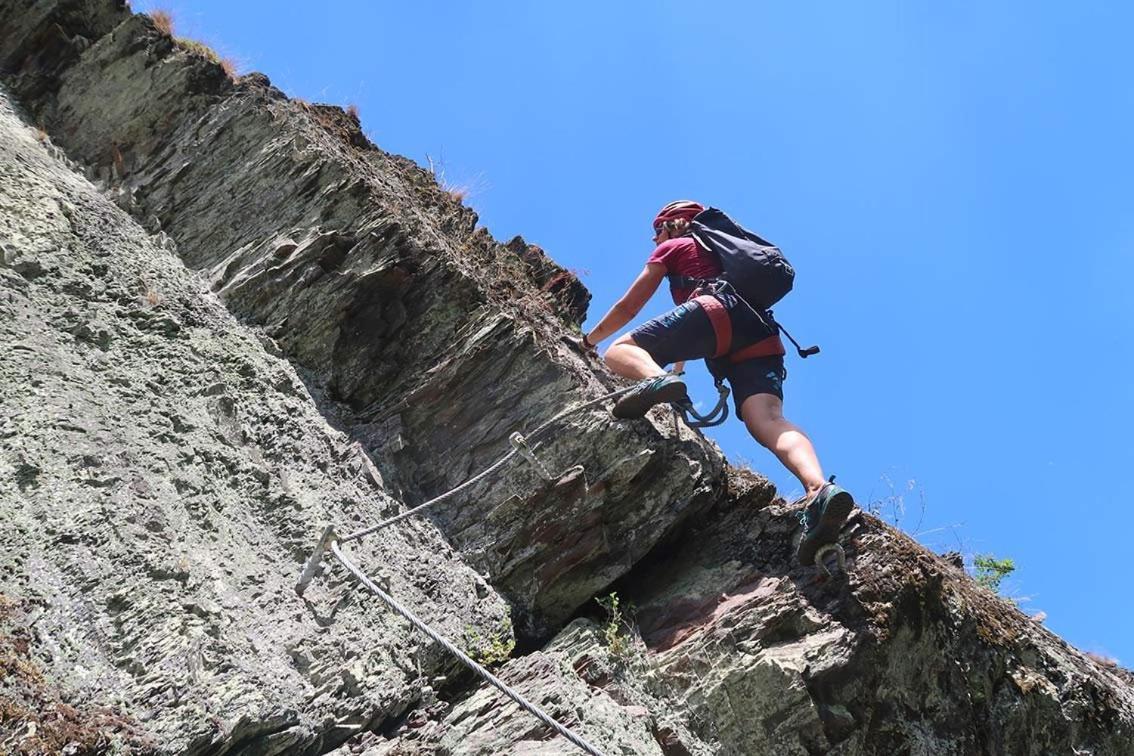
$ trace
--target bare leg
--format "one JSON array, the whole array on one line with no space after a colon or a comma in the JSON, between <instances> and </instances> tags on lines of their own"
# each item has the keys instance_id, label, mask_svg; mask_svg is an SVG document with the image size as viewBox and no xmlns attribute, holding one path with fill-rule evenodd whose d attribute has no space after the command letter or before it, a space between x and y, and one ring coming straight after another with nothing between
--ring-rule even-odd
<instances>
[{"instance_id":1,"label":"bare leg","mask_svg":"<svg viewBox=\"0 0 1134 756\"><path fill-rule=\"evenodd\" d=\"M782 410L782 400L771 394L757 394L746 398L741 407L742 418L752 436L760 443L774 453L781 462L805 487L807 496L816 493L825 483L821 466L810 440L802 430L783 417Z\"/></svg>"},{"instance_id":2,"label":"bare leg","mask_svg":"<svg viewBox=\"0 0 1134 756\"><path fill-rule=\"evenodd\" d=\"M604 360L611 371L622 377L640 380L665 375L666 371L654 361L648 352L637 345L629 334L625 334L617 339L607 350L604 355Z\"/></svg>"}]
</instances>

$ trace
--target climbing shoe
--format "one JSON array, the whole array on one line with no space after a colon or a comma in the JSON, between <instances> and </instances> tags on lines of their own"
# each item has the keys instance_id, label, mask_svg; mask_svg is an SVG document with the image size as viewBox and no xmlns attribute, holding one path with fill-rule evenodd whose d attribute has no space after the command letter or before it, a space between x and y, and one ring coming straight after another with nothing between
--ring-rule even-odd
<instances>
[{"instance_id":1,"label":"climbing shoe","mask_svg":"<svg viewBox=\"0 0 1134 756\"><path fill-rule=\"evenodd\" d=\"M850 493L833 483L826 483L811 500L801 514L800 521L804 529L804 533L799 545L797 554L800 564L807 566L814 565L816 552L823 545L837 543L841 529L854 507L854 501Z\"/></svg>"},{"instance_id":2,"label":"climbing shoe","mask_svg":"<svg viewBox=\"0 0 1134 756\"><path fill-rule=\"evenodd\" d=\"M633 419L643 417L650 408L661 403L688 401L686 384L676 375L664 375L659 377L645 380L618 400L613 409L613 415L620 419Z\"/></svg>"}]
</instances>

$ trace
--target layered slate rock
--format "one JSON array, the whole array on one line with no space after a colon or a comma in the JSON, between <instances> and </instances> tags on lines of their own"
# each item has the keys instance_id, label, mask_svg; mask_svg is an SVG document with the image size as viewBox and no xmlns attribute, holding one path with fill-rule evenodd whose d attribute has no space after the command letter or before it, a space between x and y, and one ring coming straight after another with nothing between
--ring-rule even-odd
<instances>
[{"instance_id":1,"label":"layered slate rock","mask_svg":"<svg viewBox=\"0 0 1134 756\"><path fill-rule=\"evenodd\" d=\"M0 34L0 59L16 68L10 82L32 112L71 157L85 164L150 231L170 234L185 265L201 273L233 313L263 328L320 394L344 406L335 411L343 426L372 454L392 493L412 505L456 486L506 453L511 432L532 430L573 401L589 399L616 388L607 374L562 341L583 317L588 296L575 277L519 238L504 246L476 227L476 215L441 189L426 171L369 143L355 118L338 109L288 100L260 74L231 81L219 65L159 32L147 16L126 14L109 3L62 2L29 16L1 3L4 17L18 17L20 34ZM672 422L616 424L602 406L566 422L540 444L545 465L557 474L581 464L587 472L540 490L533 470L488 479L472 492L428 514L466 558L512 601L523 634L542 638L688 517L710 505L724 470L720 454L687 429L676 433ZM30 54L26 40L49 36L67 52L48 58Z\"/></svg>"},{"instance_id":2,"label":"layered slate rock","mask_svg":"<svg viewBox=\"0 0 1134 756\"><path fill-rule=\"evenodd\" d=\"M1122 674L1085 656L955 567L869 515L857 513L846 533L849 572L845 579L824 580L813 570L794 567L790 551L800 512L778 500L758 509L753 500L771 500L770 492L756 488L705 519L709 523L664 556L671 578L653 581L644 574L631 595L638 602L641 633L658 658L659 673L684 693L682 699L709 722L724 752L752 754L811 753L1041 754L1060 753L1122 754L1134 743L1134 691Z\"/></svg>"},{"instance_id":3,"label":"layered slate rock","mask_svg":"<svg viewBox=\"0 0 1134 756\"><path fill-rule=\"evenodd\" d=\"M856 513L847 532L848 574L834 580L793 564L791 554L800 510L776 498L766 480L734 470L731 495L677 541L655 552L617 585L624 605L634 606L632 628L640 637L621 658L612 658L597 640L588 648L579 627L569 626L550 645L562 658L560 669L575 669L578 678L560 686L572 691L585 681L596 699L643 711L651 733L634 752L680 754L707 752L744 756L795 754L1049 754L1060 753L1127 754L1134 739L1134 690L1129 673L1081 654L1006 600L979 586L960 570L869 515ZM476 739L489 731L515 731L531 722L509 707L476 706L483 692L415 729L405 724L393 741L369 746L371 754L432 741L447 743L459 732L471 743L469 753L527 753L522 747ZM516 660L503 670L524 680L529 667ZM547 754L564 745L543 732ZM603 714L596 714L595 729L611 726ZM544 690L543 700L566 699ZM673 727L666 717L676 716L683 729Z\"/></svg>"},{"instance_id":4,"label":"layered slate rock","mask_svg":"<svg viewBox=\"0 0 1134 756\"><path fill-rule=\"evenodd\" d=\"M655 756L698 756L716 753L715 748L692 733L686 723L690 716L660 685L651 661L627 627L603 627L585 618L573 621L544 649L508 663L501 672L504 681L608 753L628 753ZM454 753L494 756L498 754L554 754L574 752L572 744L510 702L500 703L489 688L483 687L453 705L437 700L410 713L388 737L374 734L359 737L335 752L340 756L357 752L368 756L401 756ZM608 629L621 637L615 651L607 643Z\"/></svg>"},{"instance_id":5,"label":"layered slate rock","mask_svg":"<svg viewBox=\"0 0 1134 756\"><path fill-rule=\"evenodd\" d=\"M52 152L42 134L18 121L7 97L0 94L0 479L0 595L1 621L0 739L4 751L99 741L94 733L110 730L121 743L173 753L218 753L237 748L265 753L323 751L363 728L396 718L417 701L431 677L453 673L453 662L355 590L340 572L327 573L302 600L291 589L322 522L333 519L348 525L400 510L364 449L325 422L292 365L267 351L176 258L168 238L153 239ZM427 523L411 522L351 547L359 562L382 567L392 590L452 638L511 638L509 607Z\"/></svg>"},{"instance_id":6,"label":"layered slate rock","mask_svg":"<svg viewBox=\"0 0 1134 756\"><path fill-rule=\"evenodd\" d=\"M524 712L463 673L367 597L337 568L326 569L301 601L290 587L325 520L345 531L375 522L450 489L506 453L509 436L619 386L599 365L567 347L590 297L575 276L519 237L502 246L476 225L477 217L412 162L377 149L342 109L289 100L259 73L232 80L219 65L112 0L0 0L0 70L28 116L21 126L5 102L0 124L0 404L0 594L0 667L20 672L0 678L0 746L115 737L122 746L172 753L567 753L569 747ZM945 562L876 520L858 515L849 529L849 576L827 581L791 562L798 513L757 476L730 473L715 447L659 410L645 420L617 424L599 406L570 417L536 444L549 480L525 463L511 466L428 513L350 545L353 556L398 597L479 658L501 662L513 646L512 617L526 652L500 665L500 676L608 752L655 754L1127 753L1134 723L1129 674L1085 657ZM614 590L634 607L628 625L603 618L591 599Z\"/></svg>"}]
</instances>

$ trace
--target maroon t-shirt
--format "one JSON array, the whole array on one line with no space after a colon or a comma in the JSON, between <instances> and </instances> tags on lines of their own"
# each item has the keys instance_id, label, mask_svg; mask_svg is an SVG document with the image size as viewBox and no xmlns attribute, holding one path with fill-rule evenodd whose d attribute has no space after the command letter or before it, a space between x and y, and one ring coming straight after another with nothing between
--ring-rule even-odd
<instances>
[{"instance_id":1,"label":"maroon t-shirt","mask_svg":"<svg viewBox=\"0 0 1134 756\"><path fill-rule=\"evenodd\" d=\"M714 278L720 275L721 269L719 262L714 254L705 250L690 235L664 241L658 245L648 259L646 264L655 263L665 265L667 275L674 274L687 277L703 279ZM675 304L681 304L688 300L692 293L691 289L676 288L671 285L671 293Z\"/></svg>"}]
</instances>

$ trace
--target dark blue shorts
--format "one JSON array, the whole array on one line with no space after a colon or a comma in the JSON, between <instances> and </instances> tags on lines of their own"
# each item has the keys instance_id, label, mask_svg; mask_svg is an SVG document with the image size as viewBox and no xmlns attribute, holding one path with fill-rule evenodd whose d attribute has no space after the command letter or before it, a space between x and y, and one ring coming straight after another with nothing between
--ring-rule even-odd
<instances>
[{"instance_id":1,"label":"dark blue shorts","mask_svg":"<svg viewBox=\"0 0 1134 756\"><path fill-rule=\"evenodd\" d=\"M704 359L714 378L727 380L731 388L737 416L745 399L756 394L767 393L783 399L783 382L786 378L783 356L758 357L734 364L723 358L713 359L717 346L716 335L709 317L698 303L692 300L640 326L629 334L636 344L646 350L658 364L664 366L680 361ZM733 329L734 349L738 349L761 340L775 333L761 319L730 295L716 296L727 308Z\"/></svg>"}]
</instances>

